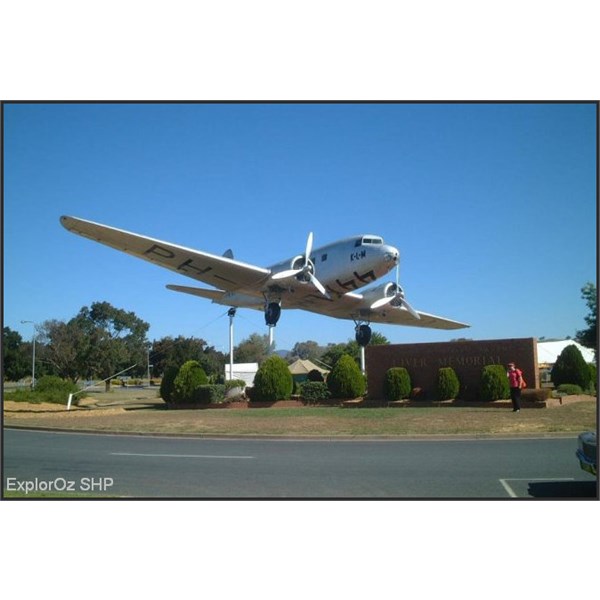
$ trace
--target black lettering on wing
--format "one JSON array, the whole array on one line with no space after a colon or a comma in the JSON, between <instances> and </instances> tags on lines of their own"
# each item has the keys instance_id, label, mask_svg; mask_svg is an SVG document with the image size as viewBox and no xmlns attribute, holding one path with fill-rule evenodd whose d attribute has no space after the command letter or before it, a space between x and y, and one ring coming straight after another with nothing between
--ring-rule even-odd
<instances>
[{"instance_id":1,"label":"black lettering on wing","mask_svg":"<svg viewBox=\"0 0 600 600\"><path fill-rule=\"evenodd\" d=\"M210 266L203 269L192 264L194 259L188 259L178 266L177 269L186 273L193 272L198 275L202 275L212 270Z\"/></svg>"},{"instance_id":2,"label":"black lettering on wing","mask_svg":"<svg viewBox=\"0 0 600 600\"><path fill-rule=\"evenodd\" d=\"M156 244L153 245L153 246L144 252L144 254L149 256L154 255L160 258L165 259L171 259L175 257L175 254L171 251Z\"/></svg>"}]
</instances>

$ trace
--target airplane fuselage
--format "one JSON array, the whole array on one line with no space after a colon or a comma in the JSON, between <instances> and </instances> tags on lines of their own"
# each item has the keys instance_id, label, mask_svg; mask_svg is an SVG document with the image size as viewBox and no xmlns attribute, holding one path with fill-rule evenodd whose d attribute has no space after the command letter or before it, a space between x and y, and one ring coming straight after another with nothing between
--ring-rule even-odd
<instances>
[{"instance_id":1,"label":"airplane fuselage","mask_svg":"<svg viewBox=\"0 0 600 600\"><path fill-rule=\"evenodd\" d=\"M386 245L381 237L370 235L363 235L344 239L316 249L312 251L310 259L316 275L329 293L342 294L359 289L375 281L386 274L396 266L399 258L399 251L392 246ZM277 273L303 262L303 255L299 255L293 258L269 267L272 273Z\"/></svg>"},{"instance_id":2,"label":"airplane fuselage","mask_svg":"<svg viewBox=\"0 0 600 600\"><path fill-rule=\"evenodd\" d=\"M372 235L362 235L345 239L314 249L311 253L310 260L312 271L323 285L330 296L335 297L357 290L379 279L395 267L399 259L399 252L395 247L385 244L381 237ZM263 285L260 294L248 294L241 290L226 293L217 303L233 306L253 306L260 309L264 304L266 297L276 302L285 297L285 305L289 308L293 307L295 298L305 298L312 296L322 299L321 294L300 276L281 281L267 279ZM297 268L305 263L304 255L298 255L267 268L273 275L292 268Z\"/></svg>"}]
</instances>

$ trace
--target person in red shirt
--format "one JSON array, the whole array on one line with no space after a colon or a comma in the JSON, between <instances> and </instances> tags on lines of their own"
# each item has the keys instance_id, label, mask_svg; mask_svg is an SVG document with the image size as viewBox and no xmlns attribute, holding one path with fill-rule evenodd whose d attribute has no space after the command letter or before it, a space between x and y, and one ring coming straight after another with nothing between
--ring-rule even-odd
<instances>
[{"instance_id":1,"label":"person in red shirt","mask_svg":"<svg viewBox=\"0 0 600 600\"><path fill-rule=\"evenodd\" d=\"M509 381L510 395L513 406L513 412L520 412L520 406L521 390L523 386L523 382L522 371L516 368L515 363L510 362L508 366L507 376Z\"/></svg>"}]
</instances>

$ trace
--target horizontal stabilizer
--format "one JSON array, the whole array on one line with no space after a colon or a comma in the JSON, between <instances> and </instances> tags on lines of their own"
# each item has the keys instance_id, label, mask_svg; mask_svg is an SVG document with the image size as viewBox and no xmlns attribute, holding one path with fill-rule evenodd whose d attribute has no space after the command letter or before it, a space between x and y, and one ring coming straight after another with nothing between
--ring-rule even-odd
<instances>
[{"instance_id":1,"label":"horizontal stabilizer","mask_svg":"<svg viewBox=\"0 0 600 600\"><path fill-rule=\"evenodd\" d=\"M218 302L222 299L226 292L221 290L210 289L176 285L167 285L166 287L171 290L185 293L213 300L213 301Z\"/></svg>"},{"instance_id":2,"label":"horizontal stabilizer","mask_svg":"<svg viewBox=\"0 0 600 600\"><path fill-rule=\"evenodd\" d=\"M210 289L176 285L166 285L168 289L193 295L199 297L210 299L215 303L233 307L240 307L253 309L261 311L264 310L264 299L250 296L249 295L232 293L217 289Z\"/></svg>"}]
</instances>

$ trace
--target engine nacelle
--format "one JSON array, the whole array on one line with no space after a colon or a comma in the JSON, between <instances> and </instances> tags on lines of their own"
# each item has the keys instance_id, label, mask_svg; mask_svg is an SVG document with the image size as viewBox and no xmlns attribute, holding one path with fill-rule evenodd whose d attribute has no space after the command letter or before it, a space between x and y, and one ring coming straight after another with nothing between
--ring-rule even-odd
<instances>
[{"instance_id":1,"label":"engine nacelle","mask_svg":"<svg viewBox=\"0 0 600 600\"><path fill-rule=\"evenodd\" d=\"M314 263L309 259L308 262L308 267L306 271L301 273L296 276L296 280L297 280L301 283L305 284L310 282L309 272L314 275L315 271ZM305 259L304 255L298 255L291 260L290 265L290 269L294 270L298 270L302 269L305 264Z\"/></svg>"},{"instance_id":2,"label":"engine nacelle","mask_svg":"<svg viewBox=\"0 0 600 600\"><path fill-rule=\"evenodd\" d=\"M391 298L395 296L399 290L398 286L392 282L387 282L389 283L384 283L363 292L363 296L370 304L380 299L385 298Z\"/></svg>"}]
</instances>

